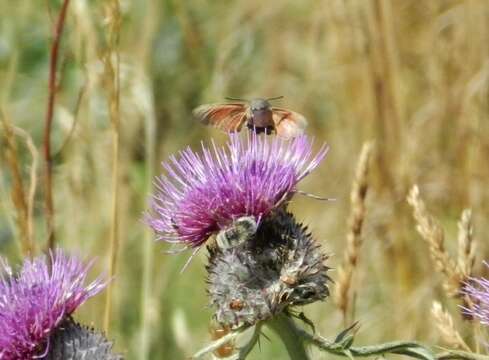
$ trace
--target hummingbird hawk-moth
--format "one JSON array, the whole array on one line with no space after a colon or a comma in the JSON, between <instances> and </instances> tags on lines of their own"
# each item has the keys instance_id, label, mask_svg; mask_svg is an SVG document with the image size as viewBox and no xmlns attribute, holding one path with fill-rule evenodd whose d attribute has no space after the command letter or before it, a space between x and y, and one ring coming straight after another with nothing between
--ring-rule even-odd
<instances>
[{"instance_id":1,"label":"hummingbird hawk-moth","mask_svg":"<svg viewBox=\"0 0 489 360\"><path fill-rule=\"evenodd\" d=\"M210 125L226 132L239 132L245 124L247 128L258 133L264 132L268 134L274 132L279 136L285 138L293 138L303 133L306 126L307 122L304 116L296 112L282 108L272 107L269 101L281 98L282 97L264 99L259 98L249 101L240 99L228 98L228 100L241 101L224 104L207 104L197 107L193 112L194 116L202 123L206 125Z\"/></svg>"}]
</instances>

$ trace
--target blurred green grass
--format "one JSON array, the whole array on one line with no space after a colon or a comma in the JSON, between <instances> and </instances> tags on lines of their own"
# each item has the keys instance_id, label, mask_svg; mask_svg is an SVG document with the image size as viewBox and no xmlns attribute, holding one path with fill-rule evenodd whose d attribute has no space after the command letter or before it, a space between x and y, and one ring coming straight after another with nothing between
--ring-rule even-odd
<instances>
[{"instance_id":1,"label":"blurred green grass","mask_svg":"<svg viewBox=\"0 0 489 360\"><path fill-rule=\"evenodd\" d=\"M442 300L453 312L463 335L470 338L469 326L457 316L456 301L444 299L439 276L434 276L426 244L418 237L405 197L409 188L417 182L429 207L447 230L447 248L456 252L456 221L466 206L474 210L479 262L489 256L484 233L488 232L489 165L488 78L489 5L481 1L365 1L361 0L244 2L210 1L145 0L136 2L121 1L122 17L120 40L121 67L120 258L115 284L114 310L110 336L129 359L141 358L141 296L146 246L152 237L140 221L147 204L153 175L161 172L160 162L187 145L197 149L202 140L225 141L224 135L195 123L190 111L200 103L222 101L225 96L286 96L279 104L305 114L309 121L308 132L320 143L326 141L332 146L327 159L300 187L306 191L339 199L331 204L298 197L291 206L332 256L329 262L335 269L341 264L349 206L349 192L356 160L363 141L376 140L362 251L355 281L357 296L356 318L362 322L358 342L415 339L438 342L438 330L427 320L432 299ZM57 236L61 245L88 258L98 256L97 270L107 269L111 187L111 142L107 95L101 56L106 49L106 9L103 2L72 0L61 46L58 93L52 139L53 150L60 149L74 123L76 102L81 89L85 88L72 138L55 159L54 182ZM14 125L27 131L41 150L47 92L50 33L61 1L19 2L0 0L0 104ZM150 294L146 299L151 359L184 359L209 341L208 327L211 314L205 295L204 250L183 274L178 274L189 254L164 255L165 244L153 243ZM10 197L11 175L2 156L1 181L0 254L19 261L15 220L16 212ZM306 307L307 315L316 321L320 332L331 337L342 329L341 317L331 301ZM46 241L42 181L40 177L35 205L35 240L40 248ZM102 327L103 295L87 304L78 314L79 319ZM273 336L271 342L264 340L251 359L285 358L282 348ZM19 160L27 183L31 157L19 137Z\"/></svg>"}]
</instances>

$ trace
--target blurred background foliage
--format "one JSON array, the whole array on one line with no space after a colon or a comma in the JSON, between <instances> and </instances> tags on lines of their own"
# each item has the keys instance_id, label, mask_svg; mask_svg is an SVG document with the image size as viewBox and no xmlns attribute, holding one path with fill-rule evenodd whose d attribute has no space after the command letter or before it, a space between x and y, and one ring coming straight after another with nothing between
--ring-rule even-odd
<instances>
[{"instance_id":1,"label":"blurred background foliage","mask_svg":"<svg viewBox=\"0 0 489 360\"><path fill-rule=\"evenodd\" d=\"M342 261L350 206L349 193L359 152L364 141L375 140L363 234L364 240L354 281L357 320L361 322L357 343L412 339L438 344L440 334L429 317L432 300L438 300L451 310L460 332L470 341L470 326L457 313L457 300L447 299L429 256L428 245L417 235L411 211L405 200L410 187L417 182L427 205L446 231L446 246L449 252L456 251L457 222L464 208L472 208L478 245L476 273L481 274L480 261L488 258L489 202L489 4L484 1L351 0L257 1L152 0L120 1L120 119L119 234L121 243L109 337L115 340L117 350L125 353L128 359L184 359L209 341L208 325L211 314L205 295L205 250L182 275L178 273L190 254L165 255L166 244L155 243L140 219L147 206L153 176L161 172L160 162L188 145L196 149L211 138L224 143L225 135L196 123L190 112L201 103L223 101L226 95L242 98L284 96L277 104L303 113L309 120L308 132L317 143L328 142L332 148L325 162L301 184L301 190L338 199L331 204L297 196L291 206L300 220L308 224L317 239L332 256L328 264L336 269ZM107 80L101 58L108 48L107 27L111 14L105 1L71 0L60 50L57 95L52 137L56 236L61 246L86 258L98 256L97 271L107 271L110 223L112 143ZM28 133L37 148L37 189L34 202L33 235L38 251L46 246L46 233L43 193L42 140L48 91L49 49L61 0L30 1L0 0L0 102L4 119ZM21 258L11 173L5 158L7 135L2 126L0 182L0 254L15 262ZM331 337L343 328L342 316L331 301L303 308L322 334ZM28 183L33 157L18 129L14 136L25 188ZM82 307L78 319L102 328L104 295ZM263 340L252 359L283 358L281 344L267 332L272 341Z\"/></svg>"}]
</instances>

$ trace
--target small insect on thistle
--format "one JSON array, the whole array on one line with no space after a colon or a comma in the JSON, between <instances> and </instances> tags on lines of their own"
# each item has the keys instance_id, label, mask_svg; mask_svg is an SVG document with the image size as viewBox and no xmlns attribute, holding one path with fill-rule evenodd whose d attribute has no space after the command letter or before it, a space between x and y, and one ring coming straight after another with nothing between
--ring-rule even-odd
<instances>
[{"instance_id":1,"label":"small insect on thistle","mask_svg":"<svg viewBox=\"0 0 489 360\"><path fill-rule=\"evenodd\" d=\"M285 274L280 277L280 280L284 283L289 286L294 286L297 282L297 276L293 275Z\"/></svg>"},{"instance_id":2,"label":"small insect on thistle","mask_svg":"<svg viewBox=\"0 0 489 360\"><path fill-rule=\"evenodd\" d=\"M307 122L304 116L296 112L286 109L271 106L270 101L283 98L279 97L264 99L260 98L249 100L231 98L226 98L227 100L240 101L226 104L207 104L197 107L193 112L194 116L202 123L206 125L210 125L226 132L239 132L245 123L249 129L259 133L264 132L268 134L274 132L279 136L287 139L296 137L304 133Z\"/></svg>"},{"instance_id":3,"label":"small insect on thistle","mask_svg":"<svg viewBox=\"0 0 489 360\"><path fill-rule=\"evenodd\" d=\"M232 248L240 245L244 243L250 239L254 236L257 230L258 226L253 216L245 216L247 217L242 217L234 221L232 225L226 229L221 231L217 234L216 239L217 246L223 250Z\"/></svg>"},{"instance_id":4,"label":"small insect on thistle","mask_svg":"<svg viewBox=\"0 0 489 360\"><path fill-rule=\"evenodd\" d=\"M228 334L230 332L230 328L226 326L219 326L216 322L212 322L209 328L210 334L212 340L217 340ZM218 358L226 358L232 355L235 351L235 346L233 341L224 344L218 348L214 351L214 355Z\"/></svg>"},{"instance_id":5,"label":"small insect on thistle","mask_svg":"<svg viewBox=\"0 0 489 360\"><path fill-rule=\"evenodd\" d=\"M229 308L232 310L241 311L245 306L245 302L239 299L233 299L229 304Z\"/></svg>"}]
</instances>

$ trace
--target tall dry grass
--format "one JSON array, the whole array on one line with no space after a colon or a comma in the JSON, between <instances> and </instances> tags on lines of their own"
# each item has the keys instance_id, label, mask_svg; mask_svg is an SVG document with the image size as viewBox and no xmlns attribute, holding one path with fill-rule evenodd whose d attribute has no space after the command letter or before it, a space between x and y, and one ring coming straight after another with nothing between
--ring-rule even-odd
<instances>
[{"instance_id":1,"label":"tall dry grass","mask_svg":"<svg viewBox=\"0 0 489 360\"><path fill-rule=\"evenodd\" d=\"M109 250L109 278L115 278L117 269L120 243L119 232L119 192L120 172L119 168L120 156L120 134L121 130L120 109L120 60L119 47L121 23L121 12L119 0L115 0L105 5L105 17L107 28L107 42L103 57L105 87L107 90L107 95L111 128L112 154L111 165L111 219L109 241L110 245ZM108 285L107 291L104 315L104 330L107 334L111 326L112 294L114 283Z\"/></svg>"},{"instance_id":2,"label":"tall dry grass","mask_svg":"<svg viewBox=\"0 0 489 360\"><path fill-rule=\"evenodd\" d=\"M377 148L371 159L367 221L363 224L360 263L354 272L355 318L360 321L359 343L401 338L440 342L438 323L428 324L433 301L439 301L461 338L473 349L473 326L459 316L457 299L447 299L443 285L447 276L434 270L429 249L416 231L411 209L405 200L413 184L418 184L424 202L444 233L443 249L450 255L450 267L466 274L480 275L480 260L489 258L489 249L482 235L488 232L489 129L488 82L489 5L482 1L359 0L246 2L156 1L120 2L119 45L110 47L120 55L118 121L118 202L114 208L113 146L114 142L113 81L107 81L106 60L110 27L115 18L107 16L105 3L71 0L60 48L52 129L53 193L56 238L59 245L87 257L98 256L97 269L108 271L115 208L118 214L118 264L111 297L110 336L129 359L185 358L209 339L208 324L211 313L206 304L202 254L182 275L177 275L187 257L162 255L165 245L154 243L139 218L146 207L152 176L162 171L158 163L188 144L196 148L202 139L213 137L222 142L223 135L194 123L190 110L201 102L220 101L226 96L286 96L279 105L304 113L309 120L308 132L320 141L328 141L332 150L318 171L300 185L304 190L337 198L333 204L298 197L291 206L332 254L330 265L339 269L345 256L350 187L362 143L373 138ZM0 27L0 103L13 128L27 133L40 153L48 91L49 45L61 1L19 2L0 0L3 16ZM0 254L19 260L19 241L25 237L25 207L10 195L19 186L6 155L14 136L2 128L0 182ZM19 131L14 152L27 205L32 243L39 252L47 241L44 206L45 192L39 185L32 199L32 169L37 169L33 184L41 185L44 175ZM343 327L342 315L330 301L303 308L322 334L334 335ZM103 296L91 301L78 315L81 320L102 328L105 304ZM262 353L253 353L250 358L278 358L284 354L274 341L262 343ZM464 214L457 229L460 212L469 207L472 215ZM473 239L480 239L475 252Z\"/></svg>"}]
</instances>

